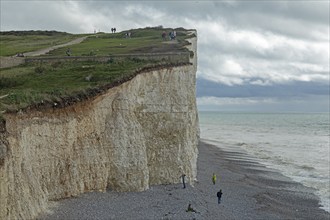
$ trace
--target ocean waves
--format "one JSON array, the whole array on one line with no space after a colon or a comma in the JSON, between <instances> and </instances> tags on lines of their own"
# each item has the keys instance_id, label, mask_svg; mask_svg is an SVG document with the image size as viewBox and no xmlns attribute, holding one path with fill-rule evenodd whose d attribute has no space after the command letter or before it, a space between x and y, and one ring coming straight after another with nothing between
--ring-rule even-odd
<instances>
[{"instance_id":1,"label":"ocean waves","mask_svg":"<svg viewBox=\"0 0 330 220\"><path fill-rule=\"evenodd\" d=\"M329 124L324 123L329 120L329 114L266 114L244 113L201 112L199 115L200 119L201 137L208 140L218 143L219 145L234 148L238 151L244 151L269 168L276 169L286 176L304 185L316 189L315 194L319 196L323 208L330 213L330 198L329 185L330 179L329 174L330 170L329 165L330 156L329 147Z\"/></svg>"}]
</instances>

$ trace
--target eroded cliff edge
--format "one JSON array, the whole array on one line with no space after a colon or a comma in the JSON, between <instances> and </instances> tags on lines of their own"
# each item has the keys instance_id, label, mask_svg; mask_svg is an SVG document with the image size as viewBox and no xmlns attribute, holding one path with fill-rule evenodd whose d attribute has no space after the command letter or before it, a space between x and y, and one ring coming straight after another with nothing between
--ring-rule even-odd
<instances>
[{"instance_id":1,"label":"eroded cliff edge","mask_svg":"<svg viewBox=\"0 0 330 220\"><path fill-rule=\"evenodd\" d=\"M130 81L109 90L104 94L89 100L61 109L50 109L42 112L36 111L20 114L6 114L6 131L2 132L1 145L3 158L0 164L0 219L25 219L34 218L37 214L46 209L48 201L74 196L87 191L110 189L120 191L139 191L146 190L151 185L159 184L176 183L180 181L180 174L185 173L191 182L196 179L197 146L199 129L195 94L196 74L196 38L191 38L191 49L195 55L191 65L164 68L143 73L138 75Z\"/></svg>"}]
</instances>

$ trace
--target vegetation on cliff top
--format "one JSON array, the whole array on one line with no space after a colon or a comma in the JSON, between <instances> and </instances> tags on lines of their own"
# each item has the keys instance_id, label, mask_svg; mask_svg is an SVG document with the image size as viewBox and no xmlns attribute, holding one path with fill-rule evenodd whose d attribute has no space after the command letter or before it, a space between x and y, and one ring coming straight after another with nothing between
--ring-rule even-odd
<instances>
[{"instance_id":1,"label":"vegetation on cliff top","mask_svg":"<svg viewBox=\"0 0 330 220\"><path fill-rule=\"evenodd\" d=\"M173 29L151 28L145 28L143 29L134 29L116 33L100 33L90 36L84 41L82 43L70 46L73 56L103 56L121 54L148 53L174 52L187 51L184 47L187 43L185 40L187 37L187 31L183 29L176 29L176 41L169 41L168 33ZM53 56L64 56L67 48L60 48L50 52L46 56L52 55ZM167 33L165 42L162 38L161 35L164 30ZM130 37L125 36L130 32Z\"/></svg>"},{"instance_id":2,"label":"vegetation on cliff top","mask_svg":"<svg viewBox=\"0 0 330 220\"><path fill-rule=\"evenodd\" d=\"M77 35L69 34L64 32L48 31L9 31L7 32L0 32L0 56L12 56L18 53L22 53L34 51L52 46L61 44L66 43L74 39L83 36L81 35Z\"/></svg>"},{"instance_id":3,"label":"vegetation on cliff top","mask_svg":"<svg viewBox=\"0 0 330 220\"><path fill-rule=\"evenodd\" d=\"M176 28L177 35L175 43L169 42L167 34L166 38L168 40L164 42L161 37L163 31L169 33L173 29L153 28L142 28L140 29L133 29L121 32L115 33L78 34L71 34L63 32L51 31L16 31L0 32L0 56L12 56L18 53L22 53L34 51L45 48L65 43L77 38L84 36L88 36L88 38L82 43L70 46L72 52L72 56L99 56L120 54L137 53L167 52L174 51L181 51L185 50L183 46L186 44L187 32L184 28ZM67 48L63 47L52 51L43 56L66 56L66 52ZM125 37L125 33L131 33L130 37Z\"/></svg>"},{"instance_id":4,"label":"vegetation on cliff top","mask_svg":"<svg viewBox=\"0 0 330 220\"><path fill-rule=\"evenodd\" d=\"M159 64L154 62L134 59L127 59L127 60L116 62L101 63L89 61L83 62L65 62L47 63L37 66L31 63L20 67L8 69L0 73L0 85L1 89L0 98L2 95L1 102L0 111L16 111L32 105L36 105L40 106L45 105L61 105L61 102L71 100L75 97L82 99L82 95L88 97L90 92L96 92L92 89L109 85L116 82L121 82L135 75L136 71ZM9 78L4 76L10 75Z\"/></svg>"},{"instance_id":5,"label":"vegetation on cliff top","mask_svg":"<svg viewBox=\"0 0 330 220\"><path fill-rule=\"evenodd\" d=\"M97 92L100 88L105 88L126 81L136 74L141 69L170 64L158 61L134 59L128 59L121 60L110 60L105 63L90 61L79 62L75 61L44 63L27 63L14 68L0 69L0 118L2 113L6 111L16 111L30 107L56 105L65 106L65 103L75 102L83 97L88 97L92 94ZM88 55L99 56L121 54L171 52L188 51L184 46L186 45L187 31L183 29L176 29L177 37L176 41L168 41L168 34L165 41L160 37L163 31L168 33L172 29L152 28L145 28L116 33L100 33L89 36L88 39L81 43L70 47L73 56L81 56ZM22 35L22 33L6 34L1 33L1 48L2 54L10 54L10 51L23 51L18 49L21 41L25 45L31 44L36 49L52 46L52 42L66 41L77 36L64 33L46 34L35 35L32 31L28 34ZM67 48L62 48L50 52L47 56L66 56L65 52ZM130 32L132 37L126 39L124 34ZM20 38L24 35L24 39ZM10 41L11 46L8 45Z\"/></svg>"}]
</instances>

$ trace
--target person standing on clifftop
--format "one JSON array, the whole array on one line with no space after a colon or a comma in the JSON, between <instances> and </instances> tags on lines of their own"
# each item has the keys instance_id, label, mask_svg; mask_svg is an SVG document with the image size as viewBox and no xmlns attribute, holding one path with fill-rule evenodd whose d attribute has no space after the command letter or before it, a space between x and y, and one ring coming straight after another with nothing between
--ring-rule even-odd
<instances>
[{"instance_id":1,"label":"person standing on clifftop","mask_svg":"<svg viewBox=\"0 0 330 220\"><path fill-rule=\"evenodd\" d=\"M71 56L71 49L69 47L66 52L67 56Z\"/></svg>"},{"instance_id":2,"label":"person standing on clifftop","mask_svg":"<svg viewBox=\"0 0 330 220\"><path fill-rule=\"evenodd\" d=\"M215 186L216 181L216 177L215 173L213 173L212 180L212 181Z\"/></svg>"},{"instance_id":3,"label":"person standing on clifftop","mask_svg":"<svg viewBox=\"0 0 330 220\"><path fill-rule=\"evenodd\" d=\"M186 188L185 180L185 176L187 175L183 174L182 173L181 179L182 177L183 188Z\"/></svg>"},{"instance_id":4,"label":"person standing on clifftop","mask_svg":"<svg viewBox=\"0 0 330 220\"><path fill-rule=\"evenodd\" d=\"M217 192L218 202L219 205L221 203L221 199L222 195L223 194L221 188L219 192Z\"/></svg>"},{"instance_id":5,"label":"person standing on clifftop","mask_svg":"<svg viewBox=\"0 0 330 220\"><path fill-rule=\"evenodd\" d=\"M165 30L162 34L162 39L165 40L166 40L166 34Z\"/></svg>"}]
</instances>

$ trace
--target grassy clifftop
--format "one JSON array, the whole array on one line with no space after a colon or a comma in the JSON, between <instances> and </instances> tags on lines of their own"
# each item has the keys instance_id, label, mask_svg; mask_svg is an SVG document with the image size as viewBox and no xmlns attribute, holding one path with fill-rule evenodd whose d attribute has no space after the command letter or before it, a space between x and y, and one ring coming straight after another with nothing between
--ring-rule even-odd
<instances>
[{"instance_id":1,"label":"grassy clifftop","mask_svg":"<svg viewBox=\"0 0 330 220\"><path fill-rule=\"evenodd\" d=\"M65 43L83 36L88 36L88 38L83 42L79 44L70 46L72 52L72 56L99 56L121 54L143 52L141 53L159 52L180 51L184 50L182 46L186 43L185 41L187 31L182 28L176 28L177 35L175 43L164 43L161 37L163 31L167 32L166 39L168 42L169 38L168 33L174 29L166 28L142 28L140 29L133 29L116 33L77 34L72 34L63 32L51 31L16 31L0 32L0 56L12 56L18 53L23 53L45 48ZM67 47L54 50L44 56L66 56ZM130 33L130 37L125 37L125 33Z\"/></svg>"},{"instance_id":2,"label":"grassy clifftop","mask_svg":"<svg viewBox=\"0 0 330 220\"><path fill-rule=\"evenodd\" d=\"M51 31L9 31L7 32L0 32L0 56L12 56L18 53L23 53L38 50L47 47L53 46L64 43L68 42L74 39L83 36L81 35L75 35L63 32Z\"/></svg>"},{"instance_id":3,"label":"grassy clifftop","mask_svg":"<svg viewBox=\"0 0 330 220\"><path fill-rule=\"evenodd\" d=\"M89 36L85 41L80 44L74 45L70 47L73 56L101 56L121 54L148 53L171 52L177 52L187 50L183 47L186 45L187 31L183 29L176 29L177 36L175 41L170 41L168 34L172 29L152 28L144 28L142 29L134 29L121 32L117 33L100 33L93 35ZM63 48L51 51L48 55L59 56L65 55L66 48ZM166 32L166 40L164 41L161 36L163 32ZM125 34L127 34L130 33L130 37L126 37Z\"/></svg>"},{"instance_id":4,"label":"grassy clifftop","mask_svg":"<svg viewBox=\"0 0 330 220\"><path fill-rule=\"evenodd\" d=\"M172 65L167 61L156 61L127 58L119 60L114 59L110 59L106 62L84 61L85 62L71 61L62 61L47 63L27 63L14 68L0 69L0 114L8 111L15 112L33 106L58 105L60 106L73 100L81 100L82 97L88 97L102 88L106 88L129 79L143 69L150 68L154 68L166 65ZM185 47L187 44L186 38L188 38L187 31L181 28L176 30L177 34L176 40L169 40L168 32L173 29L154 28L146 28L142 29L134 29L118 33L100 33L89 35L87 39L81 43L70 46L71 52L71 56L103 56L121 54L148 53L175 52L187 51ZM12 51L18 52L24 51L20 45L34 45L35 49L50 47L56 42L63 42L81 35L72 35L60 32L36 35L36 31L29 34L5 33L1 32L1 48L2 54L12 55ZM41 56L61 56L65 57L67 48L60 48ZM161 36L164 31L167 33L165 41ZM125 37L125 34L130 32L130 37Z\"/></svg>"}]
</instances>

